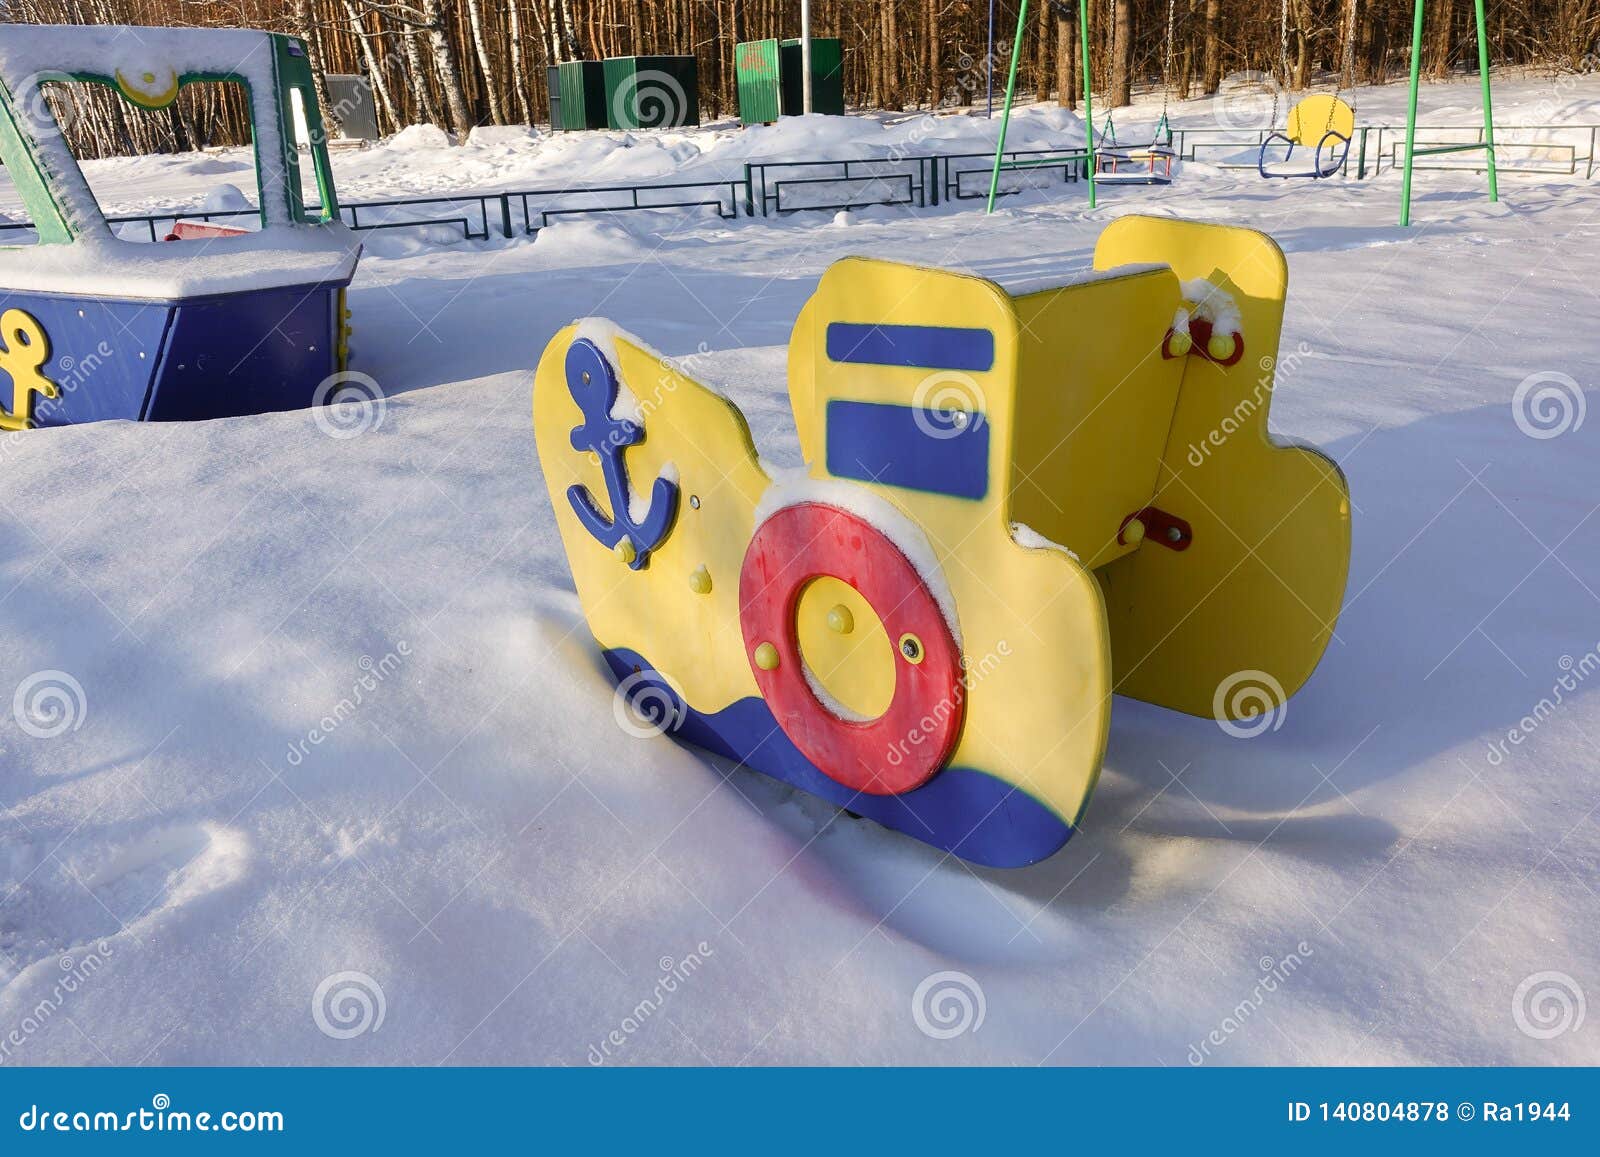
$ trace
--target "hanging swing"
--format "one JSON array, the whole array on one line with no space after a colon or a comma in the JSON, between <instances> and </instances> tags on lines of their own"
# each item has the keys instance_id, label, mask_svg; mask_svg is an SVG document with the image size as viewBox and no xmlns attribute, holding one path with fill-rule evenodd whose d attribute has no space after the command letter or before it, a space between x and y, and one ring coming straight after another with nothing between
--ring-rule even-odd
<instances>
[{"instance_id":1,"label":"hanging swing","mask_svg":"<svg viewBox=\"0 0 1600 1157\"><path fill-rule=\"evenodd\" d=\"M1100 145L1096 152L1097 180L1102 183L1155 185L1170 185L1172 178L1173 136L1168 117L1173 59L1175 0L1168 0L1166 34L1161 76L1163 101L1160 115L1149 144L1143 147L1121 147L1116 140L1112 114L1108 111ZM1113 56L1115 52L1115 26L1113 22Z\"/></svg>"},{"instance_id":2,"label":"hanging swing","mask_svg":"<svg viewBox=\"0 0 1600 1157\"><path fill-rule=\"evenodd\" d=\"M1315 94L1302 99L1290 109L1285 130L1272 132L1262 144L1258 158L1258 171L1263 178L1318 179L1334 176L1344 168L1355 129L1355 108L1340 98L1345 74L1353 69L1354 11L1351 7L1352 21L1346 31L1343 59L1334 94ZM1285 77L1289 72L1288 47L1288 0L1282 0L1280 8L1280 54ZM1309 168L1302 153L1297 159L1296 148L1313 151ZM1279 93L1274 88L1272 120L1276 124ZM1287 146L1280 157L1272 154L1278 144Z\"/></svg>"}]
</instances>

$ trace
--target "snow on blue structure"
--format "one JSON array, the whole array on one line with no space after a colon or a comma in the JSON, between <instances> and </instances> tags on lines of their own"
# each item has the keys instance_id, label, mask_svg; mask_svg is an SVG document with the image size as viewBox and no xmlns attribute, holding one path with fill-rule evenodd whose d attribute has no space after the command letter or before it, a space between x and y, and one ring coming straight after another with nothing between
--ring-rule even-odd
<instances>
[{"instance_id":1,"label":"snow on blue structure","mask_svg":"<svg viewBox=\"0 0 1600 1157\"><path fill-rule=\"evenodd\" d=\"M19 429L102 420L192 420L293 409L313 404L321 387L345 367L349 350L345 297L361 248L340 220L305 44L292 37L255 31L0 25L0 153L33 222L30 244L0 245L0 368L11 380L10 396L0 392L0 428ZM86 182L47 97L47 84L76 83L105 85L139 110L169 109L187 84L236 83L248 94L258 180L259 216L244 227L176 218L165 242L143 243L114 234ZM308 209L301 185L301 160L293 125L302 114L320 205Z\"/></svg>"}]
</instances>

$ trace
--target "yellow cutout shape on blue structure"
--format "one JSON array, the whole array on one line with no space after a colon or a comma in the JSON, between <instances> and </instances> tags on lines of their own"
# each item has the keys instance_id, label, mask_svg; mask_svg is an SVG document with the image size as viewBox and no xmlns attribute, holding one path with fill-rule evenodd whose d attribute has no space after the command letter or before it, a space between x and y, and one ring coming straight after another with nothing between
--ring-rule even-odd
<instances>
[{"instance_id":1,"label":"yellow cutout shape on blue structure","mask_svg":"<svg viewBox=\"0 0 1600 1157\"><path fill-rule=\"evenodd\" d=\"M59 387L40 372L50 359L51 346L48 336L36 318L21 309L9 309L0 316L0 367L11 379L12 397L10 408L0 407L0 430L21 430L31 428L35 393L50 398L59 397Z\"/></svg>"}]
</instances>

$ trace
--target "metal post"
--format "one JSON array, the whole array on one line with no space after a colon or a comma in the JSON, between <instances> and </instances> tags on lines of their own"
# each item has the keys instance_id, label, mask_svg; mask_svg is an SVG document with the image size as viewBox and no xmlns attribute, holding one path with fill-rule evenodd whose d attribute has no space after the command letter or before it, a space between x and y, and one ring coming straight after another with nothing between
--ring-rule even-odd
<instances>
[{"instance_id":1,"label":"metal post","mask_svg":"<svg viewBox=\"0 0 1600 1157\"><path fill-rule=\"evenodd\" d=\"M1008 126L1014 95L1014 89L1028 7L1028 0L1022 0L1013 43L1002 117L987 200L986 213L993 213Z\"/></svg>"},{"instance_id":2,"label":"metal post","mask_svg":"<svg viewBox=\"0 0 1600 1157\"><path fill-rule=\"evenodd\" d=\"M801 0L801 49L802 71L802 114L810 115L814 112L813 94L811 17L809 0Z\"/></svg>"},{"instance_id":3,"label":"metal post","mask_svg":"<svg viewBox=\"0 0 1600 1157\"><path fill-rule=\"evenodd\" d=\"M1411 194L1414 157L1415 135L1424 15L1424 0L1415 0L1409 86L1406 144L1406 156L1402 186L1402 203L1399 223L1403 228L1410 225ZM1481 0L1478 1L1481 10Z\"/></svg>"},{"instance_id":4,"label":"metal post","mask_svg":"<svg viewBox=\"0 0 1600 1157\"><path fill-rule=\"evenodd\" d=\"M1484 134L1486 143L1488 184L1491 202L1498 202L1498 192L1496 162L1492 116L1492 103L1485 12L1483 0L1475 0L1479 62L1484 120Z\"/></svg>"}]
</instances>

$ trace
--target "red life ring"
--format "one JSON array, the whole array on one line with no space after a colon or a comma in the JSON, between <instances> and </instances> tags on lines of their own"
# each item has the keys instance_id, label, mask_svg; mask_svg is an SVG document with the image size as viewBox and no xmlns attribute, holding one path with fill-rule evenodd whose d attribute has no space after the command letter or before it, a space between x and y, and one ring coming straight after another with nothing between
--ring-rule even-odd
<instances>
[{"instance_id":1,"label":"red life ring","mask_svg":"<svg viewBox=\"0 0 1600 1157\"><path fill-rule=\"evenodd\" d=\"M760 691L782 730L809 761L833 780L868 795L895 795L920 786L938 771L954 750L964 716L964 687L958 647L936 599L911 562L887 536L863 518L835 507L808 501L780 509L758 527L744 557L740 577L740 620L747 656ZM851 586L873 607L894 647L895 685L891 702L882 715L867 721L843 718L821 702L805 672L796 629L796 606L808 582L828 575Z\"/></svg>"}]
</instances>

